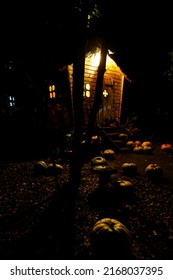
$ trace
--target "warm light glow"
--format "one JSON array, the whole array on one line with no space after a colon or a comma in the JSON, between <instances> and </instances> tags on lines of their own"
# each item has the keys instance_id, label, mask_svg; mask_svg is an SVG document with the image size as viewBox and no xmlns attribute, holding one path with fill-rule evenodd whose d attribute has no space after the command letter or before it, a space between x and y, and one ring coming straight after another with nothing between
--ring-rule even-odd
<instances>
[{"instance_id":1,"label":"warm light glow","mask_svg":"<svg viewBox=\"0 0 173 280\"><path fill-rule=\"evenodd\" d=\"M49 97L51 98L55 98L56 97L55 86L56 85L50 85L49 88Z\"/></svg>"},{"instance_id":2,"label":"warm light glow","mask_svg":"<svg viewBox=\"0 0 173 280\"><path fill-rule=\"evenodd\" d=\"M86 57L86 62L85 60L86 65L91 65L95 67L98 67L100 62L101 52L99 48L98 51L95 53L91 54ZM112 68L118 71L122 71L120 69L115 62L109 55L110 51L109 51L106 58L106 68Z\"/></svg>"},{"instance_id":3,"label":"warm light glow","mask_svg":"<svg viewBox=\"0 0 173 280\"><path fill-rule=\"evenodd\" d=\"M107 97L108 95L108 93L105 89L103 92L104 97Z\"/></svg>"},{"instance_id":4,"label":"warm light glow","mask_svg":"<svg viewBox=\"0 0 173 280\"><path fill-rule=\"evenodd\" d=\"M86 91L86 97L90 97L90 91Z\"/></svg>"},{"instance_id":5,"label":"warm light glow","mask_svg":"<svg viewBox=\"0 0 173 280\"><path fill-rule=\"evenodd\" d=\"M90 84L88 82L86 85L86 90L90 90Z\"/></svg>"},{"instance_id":6,"label":"warm light glow","mask_svg":"<svg viewBox=\"0 0 173 280\"><path fill-rule=\"evenodd\" d=\"M101 51L96 52L98 53L93 54L93 59L92 62L93 60L93 65L97 67L99 64L100 63Z\"/></svg>"},{"instance_id":7,"label":"warm light glow","mask_svg":"<svg viewBox=\"0 0 173 280\"><path fill-rule=\"evenodd\" d=\"M55 91L55 85L50 85L49 88L50 93L51 91Z\"/></svg>"}]
</instances>

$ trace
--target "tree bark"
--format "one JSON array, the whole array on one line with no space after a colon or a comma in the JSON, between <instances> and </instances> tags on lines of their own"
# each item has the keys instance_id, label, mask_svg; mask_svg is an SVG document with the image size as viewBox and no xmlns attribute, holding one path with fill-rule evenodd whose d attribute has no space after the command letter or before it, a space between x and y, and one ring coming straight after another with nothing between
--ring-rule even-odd
<instances>
[{"instance_id":1,"label":"tree bark","mask_svg":"<svg viewBox=\"0 0 173 280\"><path fill-rule=\"evenodd\" d=\"M81 16L81 21L80 21L76 31L77 33L76 40L78 40L77 45L74 51L73 72L73 128L73 132L72 153L72 157L70 167L70 180L73 186L76 188L80 181L82 167L81 144L82 133L83 121L83 101L84 79L85 57L86 52L86 48L87 34L86 36L87 29L88 7L88 1L86 0L84 3L84 10Z\"/></svg>"},{"instance_id":2,"label":"tree bark","mask_svg":"<svg viewBox=\"0 0 173 280\"><path fill-rule=\"evenodd\" d=\"M81 15L81 19L78 26L76 26L76 34L75 38L77 42L77 45L74 49L73 72L73 90L72 94L73 98L73 129L72 152L72 156L70 164L70 168L69 181L66 187L65 194L65 206L64 219L67 221L64 226L64 234L67 234L66 248L68 253L69 258L74 258L74 250L73 246L75 237L75 222L74 222L76 210L76 195L79 184L80 183L82 167L81 142L82 135L83 119L83 100L84 78L85 55L86 45L86 31L87 27L88 7L88 1L86 0L84 10Z\"/></svg>"},{"instance_id":3,"label":"tree bark","mask_svg":"<svg viewBox=\"0 0 173 280\"><path fill-rule=\"evenodd\" d=\"M91 109L89 118L88 123L87 131L86 144L86 153L89 154L89 152L92 136L95 132L96 120L97 114L99 110L100 106L102 102L103 84L104 74L106 70L106 59L108 51L108 44L105 40L105 42L102 42L101 49L101 55L100 62L98 68L98 72L96 84L96 89L94 101L93 105Z\"/></svg>"}]
</instances>

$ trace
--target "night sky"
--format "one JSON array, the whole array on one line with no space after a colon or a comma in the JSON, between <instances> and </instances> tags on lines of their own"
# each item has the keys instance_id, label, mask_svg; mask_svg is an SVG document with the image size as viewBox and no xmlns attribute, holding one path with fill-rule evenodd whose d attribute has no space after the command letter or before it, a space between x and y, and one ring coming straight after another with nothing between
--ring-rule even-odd
<instances>
[{"instance_id":1,"label":"night sky","mask_svg":"<svg viewBox=\"0 0 173 280\"><path fill-rule=\"evenodd\" d=\"M172 18L170 6L162 3L152 6L140 1L138 4L127 3L116 3L116 1L107 0L107 12L105 20L105 25L111 48L114 52L113 57L122 70L126 73L133 82L129 89L133 98L127 99L127 102L136 102L140 95L139 104L145 108L147 103L152 108L152 104L161 103L161 96L164 85L162 81L163 74L169 65L168 56L168 51L172 49ZM73 24L77 20L71 12L71 6L73 1L66 1L59 3L47 1L38 5L26 1L19 4L3 4L1 11L2 15L1 20L1 46L1 56L2 60L14 58L21 62L33 78L38 80L51 78L51 75L56 75L56 70L59 65L65 64L71 62L72 58L73 49L76 39Z\"/></svg>"}]
</instances>

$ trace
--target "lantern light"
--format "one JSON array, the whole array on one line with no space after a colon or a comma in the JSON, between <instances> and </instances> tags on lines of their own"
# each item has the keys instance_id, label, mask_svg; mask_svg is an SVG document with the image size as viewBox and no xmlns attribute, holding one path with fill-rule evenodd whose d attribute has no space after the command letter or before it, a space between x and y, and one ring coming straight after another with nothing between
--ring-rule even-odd
<instances>
[{"instance_id":1,"label":"lantern light","mask_svg":"<svg viewBox=\"0 0 173 280\"><path fill-rule=\"evenodd\" d=\"M104 90L103 92L103 96L106 97L108 96L108 94L107 90Z\"/></svg>"}]
</instances>

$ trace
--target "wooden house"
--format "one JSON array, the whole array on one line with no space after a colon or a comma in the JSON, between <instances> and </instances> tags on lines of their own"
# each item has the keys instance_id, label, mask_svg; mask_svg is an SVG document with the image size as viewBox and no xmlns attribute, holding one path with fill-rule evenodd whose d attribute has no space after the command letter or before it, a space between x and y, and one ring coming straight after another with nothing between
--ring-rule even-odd
<instances>
[{"instance_id":1,"label":"wooden house","mask_svg":"<svg viewBox=\"0 0 173 280\"><path fill-rule=\"evenodd\" d=\"M123 95L124 80L125 78L128 80L127 76L122 72L120 68L108 53L106 60L106 70L104 74L103 89L102 104L97 115L97 120L98 124L102 125L106 122L108 122L116 118L116 119L120 120L121 116L122 99ZM87 121L90 110L94 100L96 86L97 72L99 64L100 58L100 49L97 49L96 53L87 53L85 60L84 85L84 89L83 93L84 99L83 107L84 113L84 125L87 124ZM73 80L73 64L69 65L68 64L69 79L71 91L72 94Z\"/></svg>"}]
</instances>

